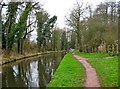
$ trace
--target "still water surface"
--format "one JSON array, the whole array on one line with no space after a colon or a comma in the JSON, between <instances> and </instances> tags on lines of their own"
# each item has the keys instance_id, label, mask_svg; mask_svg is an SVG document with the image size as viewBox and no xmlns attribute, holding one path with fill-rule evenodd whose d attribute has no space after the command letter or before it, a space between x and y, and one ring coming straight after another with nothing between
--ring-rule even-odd
<instances>
[{"instance_id":1,"label":"still water surface","mask_svg":"<svg viewBox=\"0 0 120 89\"><path fill-rule=\"evenodd\" d=\"M27 88L34 87L46 87L49 82L51 79L51 78L54 74L59 65L59 64L61 61L64 55L64 53L53 53L48 55L48 54L43 56L30 59L26 59L20 62L16 63L8 64L7 66L3 66L2 71L2 87L29 87Z\"/></svg>"}]
</instances>

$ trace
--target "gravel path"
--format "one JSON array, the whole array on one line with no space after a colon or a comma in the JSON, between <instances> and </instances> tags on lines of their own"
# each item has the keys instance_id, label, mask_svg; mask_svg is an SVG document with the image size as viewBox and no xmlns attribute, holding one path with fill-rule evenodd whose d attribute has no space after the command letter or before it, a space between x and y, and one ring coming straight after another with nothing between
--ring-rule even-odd
<instances>
[{"instance_id":1,"label":"gravel path","mask_svg":"<svg viewBox=\"0 0 120 89\"><path fill-rule=\"evenodd\" d=\"M85 87L100 87L99 81L96 73L96 70L86 61L87 59L79 56L75 54L73 55L77 60L78 58L79 62L81 62L85 68L86 70L86 76L87 74L86 78Z\"/></svg>"}]
</instances>

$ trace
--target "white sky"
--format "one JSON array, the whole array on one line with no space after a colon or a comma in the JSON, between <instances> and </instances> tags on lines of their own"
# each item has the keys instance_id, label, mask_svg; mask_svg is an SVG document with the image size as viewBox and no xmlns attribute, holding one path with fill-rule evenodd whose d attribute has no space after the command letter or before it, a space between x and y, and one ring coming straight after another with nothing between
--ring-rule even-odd
<instances>
[{"instance_id":1,"label":"white sky","mask_svg":"<svg viewBox=\"0 0 120 89\"><path fill-rule=\"evenodd\" d=\"M52 15L56 15L58 17L57 21L58 27L62 28L65 27L65 17L67 14L68 13L69 13L73 6L76 2L76 1L81 2L83 1L81 0L43 0L44 3L43 4L44 9L51 15L54 16ZM106 0L83 0L84 3L92 4L93 8L101 2L108 1Z\"/></svg>"}]
</instances>

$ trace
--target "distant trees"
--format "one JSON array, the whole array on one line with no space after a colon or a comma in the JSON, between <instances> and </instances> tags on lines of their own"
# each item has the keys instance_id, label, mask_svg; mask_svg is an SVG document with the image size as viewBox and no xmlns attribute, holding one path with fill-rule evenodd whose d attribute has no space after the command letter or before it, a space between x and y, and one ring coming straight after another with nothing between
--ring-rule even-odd
<instances>
[{"instance_id":1,"label":"distant trees","mask_svg":"<svg viewBox=\"0 0 120 89\"><path fill-rule=\"evenodd\" d=\"M43 48L43 51L46 51L47 47L47 43L51 40L51 36L52 32L51 31L54 26L55 23L57 19L57 16L53 16L52 18L49 18L49 16L46 12L42 11L43 12L37 12L36 16L37 18L37 23L38 27L37 32L37 37L38 51L41 51L41 48Z\"/></svg>"},{"instance_id":2,"label":"distant trees","mask_svg":"<svg viewBox=\"0 0 120 89\"><path fill-rule=\"evenodd\" d=\"M43 46L42 47L43 37L44 39L43 30L43 26L48 19L48 14L44 12L38 12L36 13L37 23L37 39L38 51L40 51Z\"/></svg>"},{"instance_id":3,"label":"distant trees","mask_svg":"<svg viewBox=\"0 0 120 89\"><path fill-rule=\"evenodd\" d=\"M64 31L62 32L61 41L61 50L67 50L68 48L68 41L66 33L66 31Z\"/></svg>"},{"instance_id":4,"label":"distant trees","mask_svg":"<svg viewBox=\"0 0 120 89\"><path fill-rule=\"evenodd\" d=\"M38 11L36 15L37 21L37 41L38 49L39 53L41 51L46 51L51 50L55 51L62 50L67 50L67 44L68 46L67 41L68 39L67 38L66 31L62 31L62 30L58 28L54 28L55 23L57 19L57 16L53 16L52 18L49 18L49 16L47 12L43 11L39 12Z\"/></svg>"},{"instance_id":5,"label":"distant trees","mask_svg":"<svg viewBox=\"0 0 120 89\"><path fill-rule=\"evenodd\" d=\"M83 4L84 3L81 4L77 2L75 6L71 12L68 18L67 19L68 25L72 27L75 31L77 35L78 48L79 47L81 47L82 43L81 44L82 30L82 18L84 15L86 8L86 6L84 9Z\"/></svg>"},{"instance_id":6,"label":"distant trees","mask_svg":"<svg viewBox=\"0 0 120 89\"><path fill-rule=\"evenodd\" d=\"M29 51L29 48L33 48L39 52L44 51L55 50L53 51L62 50L66 50L72 48L72 49L76 48L80 50L80 51L93 52L109 52L115 54L117 53L118 45L118 37L119 17L120 17L119 12L119 1L118 3L112 1L108 2L101 3L96 7L94 11L93 11L91 6L89 5L84 6L84 4L82 3L77 2L66 19L67 25L71 28L64 29L60 29L54 26L57 20L57 16L55 16L51 17L38 3L28 2L17 2L1 3L0 12L1 16L0 17L0 26L2 39L2 48L5 52L6 54L10 54L13 50L19 54L24 54L24 51ZM36 29L37 35L37 40L32 43L30 40L30 33L34 31L34 29ZM2 9L6 6L6 10L5 14L2 13ZM34 16L34 18L31 17Z\"/></svg>"},{"instance_id":7,"label":"distant trees","mask_svg":"<svg viewBox=\"0 0 120 89\"><path fill-rule=\"evenodd\" d=\"M98 52L100 47L101 48L104 49L104 52L110 52L108 51L113 50L111 51L114 55L114 51L117 51L118 43L117 45L118 37L118 17L117 8L118 10L117 4L116 2L110 1L111 2L100 3L93 12L90 5L89 5L83 8L83 4L80 5L77 1L76 8L75 6L69 15L69 17L67 19L67 23L69 27L73 28L73 32L75 29L75 32L77 36L77 41L79 42L76 44L80 46L77 46L80 50L90 52ZM87 15L84 14L87 12ZM88 15L89 12L89 17Z\"/></svg>"},{"instance_id":8,"label":"distant trees","mask_svg":"<svg viewBox=\"0 0 120 89\"><path fill-rule=\"evenodd\" d=\"M77 37L75 32L72 32L71 36L70 37L69 48L75 49L76 47Z\"/></svg>"},{"instance_id":9,"label":"distant trees","mask_svg":"<svg viewBox=\"0 0 120 89\"><path fill-rule=\"evenodd\" d=\"M55 28L52 32L52 45L53 51L56 51L61 50L61 36L62 32L61 29Z\"/></svg>"},{"instance_id":10,"label":"distant trees","mask_svg":"<svg viewBox=\"0 0 120 89\"><path fill-rule=\"evenodd\" d=\"M118 31L118 24L117 9L116 5L117 6L116 2L105 2L107 3L103 3L99 4L95 11L93 15L93 19L95 19L96 24L95 22L96 29L95 34L98 33L98 34L93 37L96 37L97 45L96 47L98 48L98 46L105 45L106 48L104 49L107 53L108 52L111 50L111 52L115 52L114 51L115 46L113 46L114 44L117 45L116 43L118 40L118 33L117 35Z\"/></svg>"}]
</instances>

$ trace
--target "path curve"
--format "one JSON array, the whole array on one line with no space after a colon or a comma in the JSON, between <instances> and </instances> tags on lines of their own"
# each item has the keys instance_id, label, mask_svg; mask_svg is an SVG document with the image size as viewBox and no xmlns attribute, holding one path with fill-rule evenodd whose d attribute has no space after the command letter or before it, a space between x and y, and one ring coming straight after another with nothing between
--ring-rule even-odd
<instances>
[{"instance_id":1,"label":"path curve","mask_svg":"<svg viewBox=\"0 0 120 89\"><path fill-rule=\"evenodd\" d=\"M77 60L78 58L79 62L81 62L85 68L86 69L86 73L87 77L86 75L86 81L85 79L86 83L85 81L85 87L100 87L99 81L96 73L96 70L86 61L87 59L79 56L75 54L73 55Z\"/></svg>"}]
</instances>

